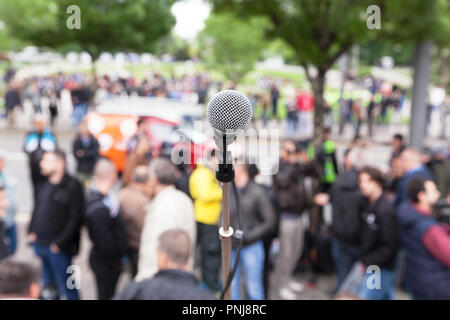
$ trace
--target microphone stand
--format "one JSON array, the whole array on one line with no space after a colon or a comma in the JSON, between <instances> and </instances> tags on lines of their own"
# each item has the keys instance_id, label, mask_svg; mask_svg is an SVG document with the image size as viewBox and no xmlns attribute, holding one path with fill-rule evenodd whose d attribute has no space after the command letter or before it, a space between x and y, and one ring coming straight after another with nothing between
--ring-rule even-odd
<instances>
[{"instance_id":1,"label":"microphone stand","mask_svg":"<svg viewBox=\"0 0 450 320\"><path fill-rule=\"evenodd\" d=\"M230 203L229 199L230 185L234 178L234 168L233 168L231 152L227 151L227 138L224 133L222 143L216 143L220 148L222 155L219 159L219 163L216 170L216 177L218 181L222 182L222 225L219 231L219 235L222 244L221 249L222 278L223 286L225 286L229 273L230 275L231 265L232 237L233 237L234 231L230 224ZM224 300L230 300L231 298L230 286L224 294Z\"/></svg>"}]
</instances>

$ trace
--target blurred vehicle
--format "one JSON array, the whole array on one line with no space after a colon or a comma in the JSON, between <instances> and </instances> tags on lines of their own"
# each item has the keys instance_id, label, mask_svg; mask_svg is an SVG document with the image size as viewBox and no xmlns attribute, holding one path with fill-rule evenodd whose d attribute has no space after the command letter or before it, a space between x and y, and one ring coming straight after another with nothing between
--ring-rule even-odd
<instances>
[{"instance_id":1,"label":"blurred vehicle","mask_svg":"<svg viewBox=\"0 0 450 320\"><path fill-rule=\"evenodd\" d=\"M126 161L128 141L137 133L137 121L144 118L146 127L145 132L149 139L151 151L153 156L163 155L170 156L173 152L177 153L180 159L194 167L204 153L213 148L214 142L212 137L208 138L201 132L194 129L192 125L193 120L202 118L203 107L199 105L173 101L165 98L119 97L106 100L94 111L87 114L88 130L98 139L100 147L100 155L113 161L120 172L124 169Z\"/></svg>"}]
</instances>

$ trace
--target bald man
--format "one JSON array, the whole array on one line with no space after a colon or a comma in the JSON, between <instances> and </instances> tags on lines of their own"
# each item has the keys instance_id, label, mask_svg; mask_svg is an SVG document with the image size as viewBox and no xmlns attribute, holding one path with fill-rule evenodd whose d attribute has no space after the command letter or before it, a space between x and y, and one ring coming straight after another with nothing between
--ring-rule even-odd
<instances>
[{"instance_id":1,"label":"bald man","mask_svg":"<svg viewBox=\"0 0 450 320\"><path fill-rule=\"evenodd\" d=\"M396 207L399 207L403 202L407 200L407 191L410 183L413 179L418 178L424 178L428 179L433 180L433 175L431 171L423 164L423 157L421 153L416 149L412 148L408 148L401 152L399 158L399 162L403 173L402 177L399 182L395 191L396 196L395 201Z\"/></svg>"},{"instance_id":2,"label":"bald man","mask_svg":"<svg viewBox=\"0 0 450 320\"><path fill-rule=\"evenodd\" d=\"M117 282L120 275L122 266L121 261L122 256L126 254L127 244L127 237L125 229L119 213L119 204L112 191L117 181L118 176L116 168L113 163L105 159L100 159L94 167L93 185L86 201L85 220L93 246L90 253L90 265L95 275L97 285L98 299L103 300L109 299L114 295Z\"/></svg>"},{"instance_id":3,"label":"bald man","mask_svg":"<svg viewBox=\"0 0 450 320\"><path fill-rule=\"evenodd\" d=\"M159 236L157 253L158 259L158 271L153 278L129 284L116 298L118 300L211 300L215 298L205 289L201 289L198 281L192 273L189 261L191 248L190 237L186 231L179 229L170 229L165 231Z\"/></svg>"}]
</instances>

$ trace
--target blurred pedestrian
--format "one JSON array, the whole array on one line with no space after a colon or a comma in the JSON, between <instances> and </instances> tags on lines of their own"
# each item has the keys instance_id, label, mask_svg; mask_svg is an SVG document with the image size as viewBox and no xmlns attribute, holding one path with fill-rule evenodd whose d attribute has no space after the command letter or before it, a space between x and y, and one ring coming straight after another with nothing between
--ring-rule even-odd
<instances>
[{"instance_id":1,"label":"blurred pedestrian","mask_svg":"<svg viewBox=\"0 0 450 320\"><path fill-rule=\"evenodd\" d=\"M119 214L119 203L112 191L117 181L118 176L117 171L113 163L105 159L100 159L94 167L93 184L89 194L86 199L85 216L85 221L92 243L92 247L89 258L90 265L95 275L97 288L98 300L108 300L114 295L117 282L122 270L122 257L126 254L127 246L127 234L121 217Z\"/></svg>"},{"instance_id":2,"label":"blurred pedestrian","mask_svg":"<svg viewBox=\"0 0 450 320\"><path fill-rule=\"evenodd\" d=\"M124 223L128 238L128 244L127 255L131 264L132 277L134 278L137 274L138 262L138 257L141 235L146 213L146 207L150 201L147 188L148 178L148 166L137 166L132 175L132 182L121 190L118 197L120 206L120 214Z\"/></svg>"},{"instance_id":3,"label":"blurred pedestrian","mask_svg":"<svg viewBox=\"0 0 450 320\"><path fill-rule=\"evenodd\" d=\"M160 158L153 159L149 166L149 180L148 182L149 190L152 200L148 206L141 237L139 254L138 273L135 280L139 281L153 277L158 270L157 249L158 237L165 231L169 229L180 228L188 233L190 240L191 246L189 262L189 267L193 266L197 232L196 227L194 213L194 208L191 199L181 191L177 190L174 185L176 181L176 167L168 160Z\"/></svg>"},{"instance_id":4,"label":"blurred pedestrian","mask_svg":"<svg viewBox=\"0 0 450 320\"><path fill-rule=\"evenodd\" d=\"M215 172L218 162L214 149L208 158L204 159L193 172L189 180L190 192L194 202L195 217L197 225L197 244L200 250L200 260L202 280L209 289L213 291L221 291L219 276L221 260L220 243L218 232L218 226L221 210L222 190L215 176Z\"/></svg>"},{"instance_id":5,"label":"blurred pedestrian","mask_svg":"<svg viewBox=\"0 0 450 320\"><path fill-rule=\"evenodd\" d=\"M6 158L6 152L0 149L0 183L7 192L8 200L9 205L6 213L1 220L3 221L7 240L8 242L9 250L11 254L15 253L17 246L17 229L15 220L16 210L16 206L15 191L11 181L4 170Z\"/></svg>"},{"instance_id":6,"label":"blurred pedestrian","mask_svg":"<svg viewBox=\"0 0 450 320\"><path fill-rule=\"evenodd\" d=\"M89 184L93 173L94 167L99 157L99 144L96 138L89 132L87 123L86 119L79 124L78 128L78 132L76 137L73 143L73 154L77 162L77 177L84 188L87 189L89 188Z\"/></svg>"},{"instance_id":7,"label":"blurred pedestrian","mask_svg":"<svg viewBox=\"0 0 450 320\"><path fill-rule=\"evenodd\" d=\"M332 205L332 231L333 235L332 246L332 252L337 274L337 287L335 291L342 285L345 279L360 256L361 215L364 209L365 203L364 197L360 190L358 182L358 166L364 166L364 155L362 150L358 147L354 147L347 155L344 161L344 171L340 173L333 185L329 194L324 193L320 193L316 195L314 200L316 204L322 206L331 201Z\"/></svg>"},{"instance_id":8,"label":"blurred pedestrian","mask_svg":"<svg viewBox=\"0 0 450 320\"><path fill-rule=\"evenodd\" d=\"M31 262L19 259L15 257L10 257L0 261L0 300L36 300L39 298L40 288L39 282L40 270L38 266Z\"/></svg>"},{"instance_id":9,"label":"blurred pedestrian","mask_svg":"<svg viewBox=\"0 0 450 320\"><path fill-rule=\"evenodd\" d=\"M206 290L200 288L198 281L192 273L189 261L191 254L190 250L192 249L191 240L189 235L186 231L179 229L169 229L160 234L158 238L157 256L158 266L158 271L153 278L131 283L119 294L114 298L117 300L214 300L214 296Z\"/></svg>"},{"instance_id":10,"label":"blurred pedestrian","mask_svg":"<svg viewBox=\"0 0 450 320\"><path fill-rule=\"evenodd\" d=\"M80 232L84 203L83 189L78 180L67 173L66 154L57 148L54 152L45 152L40 164L42 173L47 179L39 188L34 208L28 230L28 241L32 243L35 254L41 259L43 266L41 281L44 289L50 292L53 288L58 290L54 298L58 299L60 295L65 295L68 300L79 300L78 287L67 287L67 282L70 275L66 270L72 263L72 257L78 253L79 248ZM41 292L42 297L46 298L46 292Z\"/></svg>"},{"instance_id":11,"label":"blurred pedestrian","mask_svg":"<svg viewBox=\"0 0 450 320\"><path fill-rule=\"evenodd\" d=\"M77 127L79 123L83 120L88 111L90 96L90 92L86 84L77 82L74 86L71 91L72 104L73 106L72 123L73 127Z\"/></svg>"},{"instance_id":12,"label":"blurred pedestrian","mask_svg":"<svg viewBox=\"0 0 450 320\"><path fill-rule=\"evenodd\" d=\"M414 178L409 183L407 192L409 201L405 201L400 207L397 214L399 229L399 235L402 247L406 253L406 268L405 277L406 287L412 295L413 299L450 299L450 225L446 224L440 224L432 215L432 207L438 201L440 194L435 184L432 180L425 178Z\"/></svg>"},{"instance_id":13,"label":"blurred pedestrian","mask_svg":"<svg viewBox=\"0 0 450 320\"><path fill-rule=\"evenodd\" d=\"M265 292L263 282L263 276L265 256L263 238L271 232L276 222L276 217L275 212L268 194L263 188L250 179L250 165L244 163L244 159L240 159L235 166L235 183L240 199L240 212L242 221L241 230L243 231L242 248L240 255L240 259L232 283L232 300L241 300L241 272L244 276L246 292L246 297L250 300L265 300ZM239 230L237 201L232 193L230 203L231 210L230 223L234 230ZM232 255L232 265L236 259L236 243L234 243Z\"/></svg>"},{"instance_id":14,"label":"blurred pedestrian","mask_svg":"<svg viewBox=\"0 0 450 320\"><path fill-rule=\"evenodd\" d=\"M5 230L3 219L7 213L8 207L9 205L7 193L5 186L0 182L0 260L10 255L9 245Z\"/></svg>"},{"instance_id":15,"label":"blurred pedestrian","mask_svg":"<svg viewBox=\"0 0 450 320\"><path fill-rule=\"evenodd\" d=\"M28 155L34 198L36 198L39 187L46 179L41 172L40 163L42 159L44 152L51 152L55 150L57 146L56 138L50 130L46 128L46 118L41 114L34 115L34 123L33 121L34 129L26 135L24 146L24 152Z\"/></svg>"},{"instance_id":16,"label":"blurred pedestrian","mask_svg":"<svg viewBox=\"0 0 450 320\"><path fill-rule=\"evenodd\" d=\"M15 111L16 107L20 106L21 104L19 87L17 83L13 80L12 81L8 83L6 90L4 101L5 101L5 108L6 116L8 123L8 127L13 127L15 124Z\"/></svg>"},{"instance_id":17,"label":"blurred pedestrian","mask_svg":"<svg viewBox=\"0 0 450 320\"><path fill-rule=\"evenodd\" d=\"M125 186L131 182L132 178L132 174L136 167L143 165L148 165L152 157L151 153L151 149L149 139L145 136L143 136L137 140L137 144L135 148L130 151L127 156L125 167L122 173L122 181Z\"/></svg>"},{"instance_id":18,"label":"blurred pedestrian","mask_svg":"<svg viewBox=\"0 0 450 320\"><path fill-rule=\"evenodd\" d=\"M282 143L280 157L279 170L277 174L273 176L273 186L280 211L279 231L280 247L280 253L277 259L275 272L279 278L279 290L278 295L283 299L290 300L295 299L297 293L303 290L303 285L292 280L292 275L303 251L304 234L305 228L304 228L302 216L307 207L307 197L303 182L299 165L295 163L296 151L295 145L292 140L287 140Z\"/></svg>"},{"instance_id":19,"label":"blurred pedestrian","mask_svg":"<svg viewBox=\"0 0 450 320\"><path fill-rule=\"evenodd\" d=\"M422 157L421 153L417 150L413 148L409 148L400 153L399 159L402 169L402 176L397 185L395 192L395 204L397 208L408 198L407 193L408 187L411 180L415 178L422 178L433 179L433 175L431 171L423 164Z\"/></svg>"},{"instance_id":20,"label":"blurred pedestrian","mask_svg":"<svg viewBox=\"0 0 450 320\"><path fill-rule=\"evenodd\" d=\"M369 300L394 300L395 295L396 273L395 275L397 247L398 243L397 238L397 234L395 208L393 202L387 199L383 191L384 181L383 175L379 170L372 167L365 167L360 170L359 177L359 183L362 193L368 200L361 217L363 221L361 229L360 258L358 259L361 263L364 270L365 278L358 293L361 298ZM366 271L369 266L377 266L380 270L380 287L369 288L367 284L373 274L367 274Z\"/></svg>"}]
</instances>

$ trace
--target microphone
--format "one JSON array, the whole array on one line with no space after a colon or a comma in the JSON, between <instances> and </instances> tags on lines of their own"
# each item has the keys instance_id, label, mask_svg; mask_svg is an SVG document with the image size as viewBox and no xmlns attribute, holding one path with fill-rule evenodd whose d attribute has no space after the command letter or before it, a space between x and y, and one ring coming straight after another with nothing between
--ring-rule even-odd
<instances>
[{"instance_id":1,"label":"microphone","mask_svg":"<svg viewBox=\"0 0 450 320\"><path fill-rule=\"evenodd\" d=\"M252 116L252 109L250 101L245 95L238 91L234 90L223 90L214 95L209 101L207 109L207 118L215 133L215 141L217 146L222 153L222 157L219 157L219 164L216 173L216 178L222 182L231 182L234 178L234 171L232 165L231 155L227 150L227 146L233 142L238 130L244 130L250 123Z\"/></svg>"},{"instance_id":2,"label":"microphone","mask_svg":"<svg viewBox=\"0 0 450 320\"><path fill-rule=\"evenodd\" d=\"M231 299L230 286L231 282L237 267L240 255L241 245L238 248L237 254L233 269L230 273L231 263L232 237L235 232L230 224L229 183L234 180L234 171L231 156L231 152L227 151L227 146L233 142L238 130L244 130L249 124L252 117L252 109L250 101L245 95L238 91L234 90L223 90L214 95L209 101L207 109L207 118L215 133L215 141L222 154L218 157L219 161L216 171L216 179L222 182L222 225L219 230L219 234L222 244L222 278L224 287L221 297L227 300ZM238 228L241 228L238 195L235 185L233 183L239 216L239 224ZM238 229L235 234L242 238L242 232Z\"/></svg>"}]
</instances>

